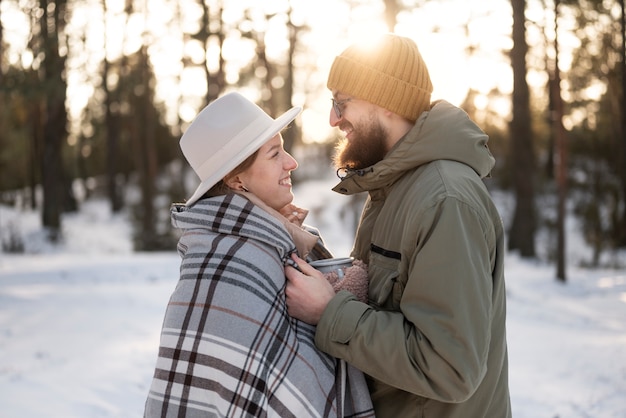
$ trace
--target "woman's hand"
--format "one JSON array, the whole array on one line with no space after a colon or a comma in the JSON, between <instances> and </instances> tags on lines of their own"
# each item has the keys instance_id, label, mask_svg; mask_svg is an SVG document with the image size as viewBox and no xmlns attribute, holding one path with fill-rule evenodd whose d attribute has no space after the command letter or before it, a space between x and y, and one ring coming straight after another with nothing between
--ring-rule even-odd
<instances>
[{"instance_id":1,"label":"woman's hand","mask_svg":"<svg viewBox=\"0 0 626 418\"><path fill-rule=\"evenodd\" d=\"M291 266L285 266L285 274L288 280L286 288L286 300L288 311L291 316L303 321L312 325L317 325L327 305L334 296L335 292L332 286L321 272L317 270L293 253L292 258L302 272Z\"/></svg>"},{"instance_id":2,"label":"woman's hand","mask_svg":"<svg viewBox=\"0 0 626 418\"><path fill-rule=\"evenodd\" d=\"M309 212L308 210L300 208L292 204L288 204L279 211L281 215L283 215L289 221L299 226L302 226L304 220Z\"/></svg>"},{"instance_id":3,"label":"woman's hand","mask_svg":"<svg viewBox=\"0 0 626 418\"><path fill-rule=\"evenodd\" d=\"M362 260L354 260L352 266L345 269L343 279L339 279L337 273L333 271L325 274L326 279L330 282L335 292L342 290L347 290L356 296L358 300L364 303L368 303L368 286L369 282L368 275L368 267Z\"/></svg>"}]
</instances>

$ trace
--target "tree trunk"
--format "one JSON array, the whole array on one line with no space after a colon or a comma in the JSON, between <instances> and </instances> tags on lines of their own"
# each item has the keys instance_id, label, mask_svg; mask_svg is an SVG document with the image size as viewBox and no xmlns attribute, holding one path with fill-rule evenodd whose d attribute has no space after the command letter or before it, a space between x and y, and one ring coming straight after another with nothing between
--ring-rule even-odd
<instances>
[{"instance_id":1,"label":"tree trunk","mask_svg":"<svg viewBox=\"0 0 626 418\"><path fill-rule=\"evenodd\" d=\"M286 69L284 89L285 105L284 111L293 107L294 81L295 80L294 71L294 60L301 28L293 23L291 16L291 10L290 8L289 19L287 23L287 27L289 31L289 50L287 60L288 64ZM301 129L296 129L295 122L293 122L294 126L283 131L283 136L285 149L291 153L297 144L301 144L302 140ZM273 116L279 116L277 114Z\"/></svg>"},{"instance_id":2,"label":"tree trunk","mask_svg":"<svg viewBox=\"0 0 626 418\"><path fill-rule=\"evenodd\" d=\"M526 54L528 48L525 37L525 0L512 0L513 16L513 47L511 53L511 57L514 81L513 100L513 118L510 126L511 134L511 150L510 155L513 172L513 182L516 199L516 204L512 223L509 233L509 250L519 250L521 257L535 257L534 237L536 225L535 219L534 194L534 186L535 168L529 98L529 90L526 78Z\"/></svg>"},{"instance_id":3,"label":"tree trunk","mask_svg":"<svg viewBox=\"0 0 626 418\"><path fill-rule=\"evenodd\" d=\"M385 22L389 32L395 32L395 27L397 23L397 16L401 8L400 7L397 0L384 0L385 8Z\"/></svg>"},{"instance_id":4,"label":"tree trunk","mask_svg":"<svg viewBox=\"0 0 626 418\"><path fill-rule=\"evenodd\" d=\"M201 42L204 46L205 50L204 58L200 65L204 71L207 86L206 95L206 105L218 98L223 91L226 83L225 78L225 62L222 54L223 46L226 37L221 19L212 21L209 7L206 2L200 2L202 7L201 26L198 32L194 34L194 38ZM215 35L218 39L219 51L219 61L218 70L213 74L210 73L207 59L210 37ZM223 10L222 2L216 5L217 9L217 14L221 17ZM216 28L212 32L211 28Z\"/></svg>"},{"instance_id":5,"label":"tree trunk","mask_svg":"<svg viewBox=\"0 0 626 418\"><path fill-rule=\"evenodd\" d=\"M559 67L558 21L558 11L559 1L555 0L554 6L555 20L554 24L555 30L554 50L555 54L552 86L553 90L551 97L554 100L552 124L555 141L555 149L558 154L555 167L558 194L557 217L557 249L556 253L557 261L557 279L561 281L566 281L566 260L565 249L566 243L565 234L566 205L567 191L567 168L568 162L566 138L564 127L562 123L563 115L563 104L560 85L561 79Z\"/></svg>"},{"instance_id":6,"label":"tree trunk","mask_svg":"<svg viewBox=\"0 0 626 418\"><path fill-rule=\"evenodd\" d=\"M46 99L44 141L42 159L42 178L44 202L43 206L42 219L43 226L47 228L50 240L54 242L59 240L61 232L61 216L64 194L62 177L62 146L67 134L66 126L67 116L65 105L67 87L63 75L65 64L65 58L60 56L59 49L59 34L63 31L65 15L65 1L56 1L56 7L48 7L49 2L45 0L40 0L40 6L44 12L41 20L41 32L44 48L44 86L47 92Z\"/></svg>"},{"instance_id":7,"label":"tree trunk","mask_svg":"<svg viewBox=\"0 0 626 418\"><path fill-rule=\"evenodd\" d=\"M618 0L621 8L621 33L622 37L621 52L621 82L622 86L621 117L621 122L620 126L621 130L621 139L620 143L622 148L622 161L621 168L622 182L623 210L621 218L621 238L619 243L621 247L626 247L626 13L624 0Z\"/></svg>"},{"instance_id":8,"label":"tree trunk","mask_svg":"<svg viewBox=\"0 0 626 418\"><path fill-rule=\"evenodd\" d=\"M117 177L119 173L119 140L121 135L120 116L119 111L114 111L113 106L119 103L119 98L112 95L120 89L110 89L108 83L110 68L110 63L107 56L107 36L105 36L105 51L103 63L102 86L105 97L105 113L106 147L107 151L106 162L106 167L107 189L110 206L113 213L117 213L121 211L123 205L120 188L117 182ZM107 14L106 0L102 0L103 13Z\"/></svg>"},{"instance_id":9,"label":"tree trunk","mask_svg":"<svg viewBox=\"0 0 626 418\"><path fill-rule=\"evenodd\" d=\"M144 46L138 53L140 57L140 81L143 85L141 96L137 98L135 111L136 121L132 123L131 131L133 139L136 143L136 164L139 174L139 179L142 197L140 206L141 214L141 229L140 236L137 241L139 250L152 250L158 247L158 239L156 230L157 220L155 205L156 189L156 180L158 168L156 149L155 129L157 121L153 104L150 85L150 72L146 47Z\"/></svg>"},{"instance_id":10,"label":"tree trunk","mask_svg":"<svg viewBox=\"0 0 626 418\"><path fill-rule=\"evenodd\" d=\"M39 162L42 161L42 148L44 133L43 117L42 112L43 103L41 98L36 97L29 106L29 117L31 122L30 131L31 140L29 166L29 199L30 203L29 207L33 209L37 209L37 204L36 193L37 185L41 180L40 174L42 166Z\"/></svg>"},{"instance_id":11,"label":"tree trunk","mask_svg":"<svg viewBox=\"0 0 626 418\"><path fill-rule=\"evenodd\" d=\"M121 191L117 183L117 177L119 173L119 139L121 135L120 122L120 117L119 113L113 111L113 106L114 100L112 97L112 92L106 87L109 68L109 61L105 58L104 62L103 83L105 98L105 116L106 136L107 162L106 166L108 195L111 209L113 213L117 213L122 209L123 205L121 195Z\"/></svg>"}]
</instances>

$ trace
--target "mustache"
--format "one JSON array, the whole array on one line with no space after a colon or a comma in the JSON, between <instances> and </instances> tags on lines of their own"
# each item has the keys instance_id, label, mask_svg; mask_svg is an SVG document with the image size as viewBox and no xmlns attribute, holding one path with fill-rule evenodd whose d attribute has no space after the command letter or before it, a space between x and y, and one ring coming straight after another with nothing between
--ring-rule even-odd
<instances>
[{"instance_id":1,"label":"mustache","mask_svg":"<svg viewBox=\"0 0 626 418\"><path fill-rule=\"evenodd\" d=\"M346 121L342 121L338 126L338 127L341 131L352 130L354 129L352 124L351 123Z\"/></svg>"}]
</instances>

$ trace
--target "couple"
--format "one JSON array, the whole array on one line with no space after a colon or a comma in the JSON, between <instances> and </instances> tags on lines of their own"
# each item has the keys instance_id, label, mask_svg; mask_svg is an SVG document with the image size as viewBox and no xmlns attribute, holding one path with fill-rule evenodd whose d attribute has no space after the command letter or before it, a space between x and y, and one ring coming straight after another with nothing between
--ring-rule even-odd
<instances>
[{"instance_id":1,"label":"couple","mask_svg":"<svg viewBox=\"0 0 626 418\"><path fill-rule=\"evenodd\" d=\"M298 164L284 149L280 133L302 110L294 107L275 120L237 93L228 94L207 105L181 138L181 149L202 183L185 205L173 205L171 222L184 231L177 248L182 257L180 280L167 306L156 368L145 411L147 417L159 416L396 417L511 417L505 328L504 235L502 222L481 178L488 175L495 162L487 147L487 136L458 108L445 102L430 103L432 87L428 71L413 40L387 33L375 44L349 47L333 61L327 85L333 95L329 122L347 135L335 158L340 172L346 174L333 190L343 194L369 192L351 255L356 259L345 279L332 285L329 278L309 265L309 261L330 256L316 230L302 224L306 212L293 207L290 174ZM364 299L354 289L365 283L369 286Z\"/></svg>"}]
</instances>

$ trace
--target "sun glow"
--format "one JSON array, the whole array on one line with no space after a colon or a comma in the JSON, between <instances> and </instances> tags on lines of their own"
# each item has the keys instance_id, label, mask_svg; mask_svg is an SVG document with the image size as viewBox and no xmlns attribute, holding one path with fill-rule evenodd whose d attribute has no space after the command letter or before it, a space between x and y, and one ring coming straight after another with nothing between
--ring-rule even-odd
<instances>
[{"instance_id":1,"label":"sun glow","mask_svg":"<svg viewBox=\"0 0 626 418\"><path fill-rule=\"evenodd\" d=\"M213 39L206 56L209 71L215 71L220 55L227 61L227 81L236 85L240 80L240 71L256 54L256 43L240 33L236 25L246 9L250 13L249 28L264 34L268 59L274 62L284 61L289 44L285 20L288 12L294 25L309 27L299 36L300 46L294 58L299 69L295 81L293 103L306 108L301 117L305 141L324 141L334 134L328 123L330 94L325 87L327 75L334 57L350 44L388 31L384 21L384 3L358 4L333 0L321 0L313 2L307 0L231 1L223 0L222 23L228 30L221 52ZM101 2L90 1L74 4L68 30L85 35L83 43L69 46L82 52L68 60L71 115L77 116L93 93L93 88L83 88L79 84L94 83L87 74L98 74L98 66L105 54L111 60L137 50L144 44L148 45L150 57L157 78L156 99L166 104L166 119L173 127L180 118L187 123L199 109L205 105L206 86L204 70L197 66L205 62L204 48L199 42L190 40L188 34L197 31L198 17L202 11L195 1L170 2L163 0L151 0L149 10L136 9L134 15L126 16L124 12L125 0L106 0L106 14ZM394 31L415 40L428 66L434 88L433 99L445 99L456 105L462 104L470 87L484 95L496 88L505 93L512 91L510 63L503 52L511 47L510 32L512 20L510 7L507 2L493 2L446 0L439 2L427 2L423 6L400 13ZM10 52L10 62L32 63L33 57L25 53L27 34L23 30L28 24L12 2L2 2L2 17ZM208 5L210 12L215 14L218 9L218 3ZM184 58L198 67L183 66Z\"/></svg>"}]
</instances>

